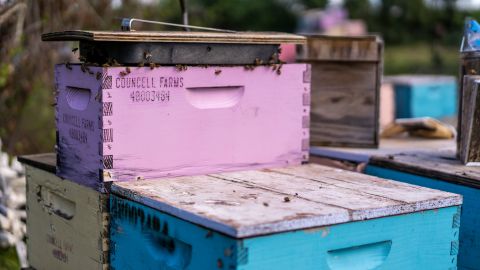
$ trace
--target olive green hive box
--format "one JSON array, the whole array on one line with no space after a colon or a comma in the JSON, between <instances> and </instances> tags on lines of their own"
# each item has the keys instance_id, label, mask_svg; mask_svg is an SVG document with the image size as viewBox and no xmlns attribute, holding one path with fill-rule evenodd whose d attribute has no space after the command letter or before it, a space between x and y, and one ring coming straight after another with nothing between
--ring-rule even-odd
<instances>
[{"instance_id":1,"label":"olive green hive box","mask_svg":"<svg viewBox=\"0 0 480 270\"><path fill-rule=\"evenodd\" d=\"M56 157L54 153L20 157L19 160L26 166L27 182L27 246L28 260L31 267L37 270L100 270L109 269L108 262L108 194L104 194L87 187L75 183L69 180L59 178L55 174Z\"/></svg>"}]
</instances>

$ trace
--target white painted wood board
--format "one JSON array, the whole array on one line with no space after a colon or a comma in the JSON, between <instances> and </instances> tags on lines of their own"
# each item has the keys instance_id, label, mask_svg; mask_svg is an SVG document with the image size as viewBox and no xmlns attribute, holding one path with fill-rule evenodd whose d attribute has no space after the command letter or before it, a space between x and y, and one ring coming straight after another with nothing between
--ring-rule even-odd
<instances>
[{"instance_id":1,"label":"white painted wood board","mask_svg":"<svg viewBox=\"0 0 480 270\"><path fill-rule=\"evenodd\" d=\"M301 229L384 217L458 205L462 204L462 197L455 194L439 191L313 164L277 169L237 172L173 178L127 182L117 182L112 185L112 192L177 217L235 237L241 238Z\"/></svg>"}]
</instances>

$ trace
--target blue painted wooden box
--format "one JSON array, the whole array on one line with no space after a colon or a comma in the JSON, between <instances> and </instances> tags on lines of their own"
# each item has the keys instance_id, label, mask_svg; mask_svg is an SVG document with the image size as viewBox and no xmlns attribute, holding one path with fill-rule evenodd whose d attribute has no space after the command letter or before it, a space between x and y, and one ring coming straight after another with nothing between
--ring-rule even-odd
<instances>
[{"instance_id":1,"label":"blue painted wooden box","mask_svg":"<svg viewBox=\"0 0 480 270\"><path fill-rule=\"evenodd\" d=\"M366 168L366 173L372 175L445 191L457 193L463 195L464 203L462 207L461 221L462 225L460 231L458 261L458 269L471 270L480 270L480 168L463 166L460 161L455 158L455 151L424 151L422 152L406 152L385 156L373 156L370 160L369 164Z\"/></svg>"},{"instance_id":2,"label":"blue painted wooden box","mask_svg":"<svg viewBox=\"0 0 480 270\"><path fill-rule=\"evenodd\" d=\"M401 76L392 76L385 79L394 85L395 99L396 118L406 118L425 117L427 116L439 119L456 116L457 110L457 84L454 76L433 76L411 75L405 75Z\"/></svg>"},{"instance_id":3,"label":"blue painted wooden box","mask_svg":"<svg viewBox=\"0 0 480 270\"><path fill-rule=\"evenodd\" d=\"M364 269L454 269L456 265L456 255L461 197L457 195L317 165L306 165L280 169L252 171L173 178L160 181L144 180L131 182L118 182L113 184L110 205L111 222L110 233L110 262L113 269L341 269L357 270Z\"/></svg>"}]
</instances>

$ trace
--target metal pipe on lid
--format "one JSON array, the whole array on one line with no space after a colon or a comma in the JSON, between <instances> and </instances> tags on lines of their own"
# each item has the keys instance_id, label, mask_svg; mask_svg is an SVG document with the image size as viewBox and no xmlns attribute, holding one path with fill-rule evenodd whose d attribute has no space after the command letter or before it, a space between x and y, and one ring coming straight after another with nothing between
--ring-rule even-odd
<instances>
[{"instance_id":1,"label":"metal pipe on lid","mask_svg":"<svg viewBox=\"0 0 480 270\"><path fill-rule=\"evenodd\" d=\"M134 31L136 30L132 29L132 25L134 21L145 23L156 24L168 26L179 27L193 29L194 29L217 32L232 33L236 33L236 31L223 29L205 27L189 25L187 24L179 24L156 21L147 20L134 18L123 18L121 24L121 30L124 31Z\"/></svg>"}]
</instances>

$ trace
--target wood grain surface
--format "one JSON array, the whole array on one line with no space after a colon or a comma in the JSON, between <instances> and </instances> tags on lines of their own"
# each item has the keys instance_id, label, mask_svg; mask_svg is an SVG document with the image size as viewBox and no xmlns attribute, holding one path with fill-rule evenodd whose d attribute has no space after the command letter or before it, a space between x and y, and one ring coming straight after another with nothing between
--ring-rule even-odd
<instances>
[{"instance_id":1,"label":"wood grain surface","mask_svg":"<svg viewBox=\"0 0 480 270\"><path fill-rule=\"evenodd\" d=\"M58 32L46 33L42 35L42 41L74 41L78 40L101 41L146 42L174 42L213 43L236 43L259 44L269 44L292 43L301 44L306 42L306 38L303 36L285 33L263 32L242 32L232 33L210 32L197 32L167 31L93 31L74 30Z\"/></svg>"},{"instance_id":2,"label":"wood grain surface","mask_svg":"<svg viewBox=\"0 0 480 270\"><path fill-rule=\"evenodd\" d=\"M460 160L456 158L456 152L451 150L447 151L413 151L405 152L383 156L374 156L370 158L370 162L369 164L381 167L410 173L431 178L438 179L460 185L463 185L475 188L480 188L480 168L478 167L464 166Z\"/></svg>"},{"instance_id":3,"label":"wood grain surface","mask_svg":"<svg viewBox=\"0 0 480 270\"><path fill-rule=\"evenodd\" d=\"M326 146L378 147L379 109L379 91L383 69L383 42L377 36L346 37L318 36L307 36L307 45L299 46L300 53L298 60L312 64L312 82L311 93L312 97L311 120L311 144L317 146L321 145Z\"/></svg>"},{"instance_id":4,"label":"wood grain surface","mask_svg":"<svg viewBox=\"0 0 480 270\"><path fill-rule=\"evenodd\" d=\"M158 181L147 180L128 182L117 182L112 185L112 192L119 195L180 218L235 237L248 237L311 227L323 226L421 211L461 204L462 198L457 195L345 171L313 164L270 170L249 171L165 179Z\"/></svg>"},{"instance_id":5,"label":"wood grain surface","mask_svg":"<svg viewBox=\"0 0 480 270\"><path fill-rule=\"evenodd\" d=\"M459 156L462 162L467 165L480 165L480 136L479 132L480 126L480 95L479 90L480 76L474 76L468 75L464 77L464 81L462 97L461 123L460 130Z\"/></svg>"}]
</instances>

